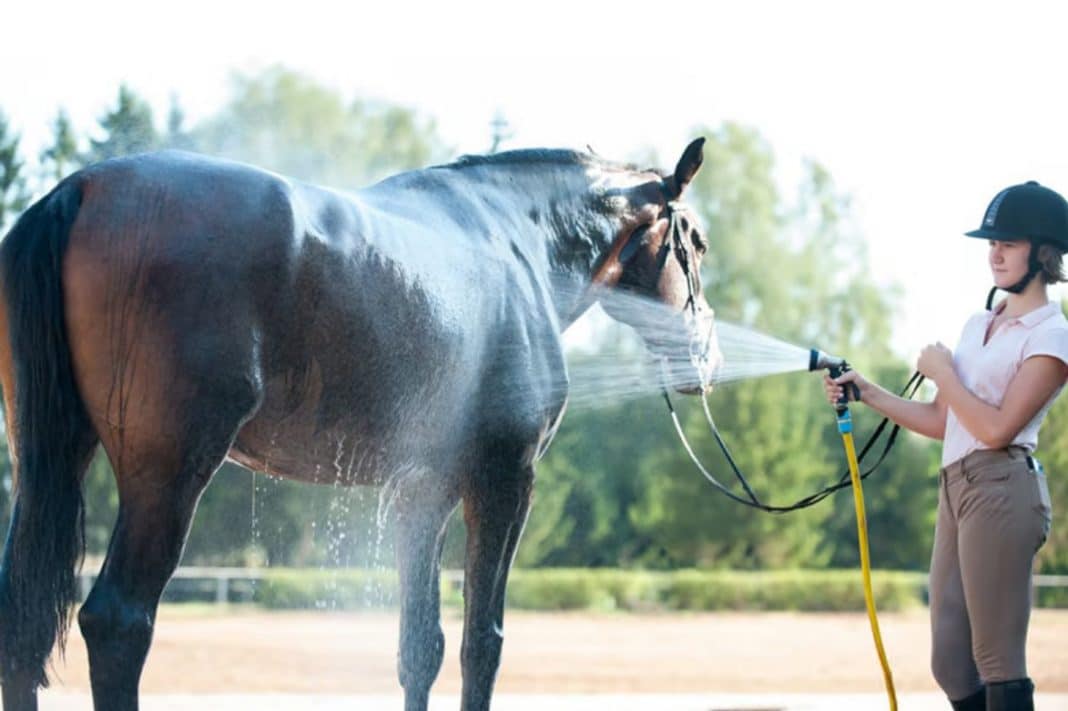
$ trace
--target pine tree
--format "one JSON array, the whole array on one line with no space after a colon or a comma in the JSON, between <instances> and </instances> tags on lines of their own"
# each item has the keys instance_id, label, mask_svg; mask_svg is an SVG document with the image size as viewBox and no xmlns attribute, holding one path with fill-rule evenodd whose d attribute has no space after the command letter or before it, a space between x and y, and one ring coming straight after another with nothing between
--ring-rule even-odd
<instances>
[{"instance_id":1,"label":"pine tree","mask_svg":"<svg viewBox=\"0 0 1068 711\"><path fill-rule=\"evenodd\" d=\"M87 162L95 162L115 157L152 150L159 146L159 137L153 123L152 107L124 83L119 89L116 107L100 118L99 123L106 135L102 140L91 139Z\"/></svg>"},{"instance_id":2,"label":"pine tree","mask_svg":"<svg viewBox=\"0 0 1068 711\"><path fill-rule=\"evenodd\" d=\"M185 113L180 104L177 96L172 94L167 120L167 131L162 142L164 147L185 150L195 150L195 142L191 133L185 129Z\"/></svg>"},{"instance_id":3,"label":"pine tree","mask_svg":"<svg viewBox=\"0 0 1068 711\"><path fill-rule=\"evenodd\" d=\"M71 172L80 167L80 157L78 152L77 141L70 118L65 110L60 109L53 123L53 144L40 152L40 160L45 180L58 182Z\"/></svg>"},{"instance_id":4,"label":"pine tree","mask_svg":"<svg viewBox=\"0 0 1068 711\"><path fill-rule=\"evenodd\" d=\"M4 114L0 110L0 231L6 231L7 226L29 203L31 195L23 171L24 164L18 157L20 136L12 131Z\"/></svg>"}]
</instances>

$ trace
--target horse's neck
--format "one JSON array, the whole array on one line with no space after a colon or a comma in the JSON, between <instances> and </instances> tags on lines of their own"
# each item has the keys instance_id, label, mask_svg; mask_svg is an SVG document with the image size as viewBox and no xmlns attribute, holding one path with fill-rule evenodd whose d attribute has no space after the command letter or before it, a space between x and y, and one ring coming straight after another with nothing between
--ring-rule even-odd
<instances>
[{"instance_id":1,"label":"horse's neck","mask_svg":"<svg viewBox=\"0 0 1068 711\"><path fill-rule=\"evenodd\" d=\"M578 168L569 168L571 174L549 173L540 176L536 167L522 166L522 170L512 169L512 174L504 173L487 179L479 192L485 199L488 210L501 210L500 204L510 204L521 219L515 220L515 215L507 215L511 224L518 223L514 237L522 250L526 251L541 272L563 330L580 315L579 310L595 268L619 231L621 218L605 208L585 174Z\"/></svg>"},{"instance_id":2,"label":"horse's neck","mask_svg":"<svg viewBox=\"0 0 1068 711\"><path fill-rule=\"evenodd\" d=\"M506 242L514 257L523 261L523 266L547 293L562 331L576 318L598 260L607 251L620 228L620 219L597 194L603 187L592 184L599 179L596 166L520 159L516 162L470 159L455 164L401 174L372 187L369 194L384 190L391 203L397 195L409 191L418 192L429 206L452 218L462 230L486 231L490 239L499 244Z\"/></svg>"}]
</instances>

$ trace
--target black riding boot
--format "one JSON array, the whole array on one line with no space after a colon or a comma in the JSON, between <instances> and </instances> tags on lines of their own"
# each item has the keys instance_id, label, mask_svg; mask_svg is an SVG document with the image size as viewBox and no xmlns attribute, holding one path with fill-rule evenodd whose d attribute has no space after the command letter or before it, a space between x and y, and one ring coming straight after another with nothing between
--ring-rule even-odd
<instances>
[{"instance_id":1,"label":"black riding boot","mask_svg":"<svg viewBox=\"0 0 1068 711\"><path fill-rule=\"evenodd\" d=\"M987 684L987 711L1034 711L1033 697L1034 685L1028 677L1011 681Z\"/></svg>"},{"instance_id":2,"label":"black riding boot","mask_svg":"<svg viewBox=\"0 0 1068 711\"><path fill-rule=\"evenodd\" d=\"M951 700L951 705L955 711L987 711L987 692L985 687L981 687L979 691L963 699L955 701Z\"/></svg>"}]
</instances>

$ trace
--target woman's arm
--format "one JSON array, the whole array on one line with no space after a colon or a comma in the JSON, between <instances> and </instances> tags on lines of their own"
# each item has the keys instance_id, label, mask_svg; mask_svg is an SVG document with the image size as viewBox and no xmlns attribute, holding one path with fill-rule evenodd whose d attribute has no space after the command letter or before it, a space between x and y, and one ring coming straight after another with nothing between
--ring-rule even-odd
<instances>
[{"instance_id":1,"label":"woman's arm","mask_svg":"<svg viewBox=\"0 0 1068 711\"><path fill-rule=\"evenodd\" d=\"M867 380L855 371L849 371L836 380L831 379L825 374L824 381L829 401L834 404L841 395L842 391L841 384L853 382L860 392L862 402L899 425L917 433L940 441L944 436L946 420L946 406L940 394L931 402L922 402L904 399Z\"/></svg>"},{"instance_id":2,"label":"woman's arm","mask_svg":"<svg viewBox=\"0 0 1068 711\"><path fill-rule=\"evenodd\" d=\"M1058 358L1046 355L1036 355L1026 359L1010 383L1000 406L994 406L980 399L963 385L949 361L949 367L945 368L945 353L932 354L927 352L940 346L929 346L921 355L919 368L922 373L925 367L931 371L930 377L938 385L938 394L952 409L964 428L988 447L997 448L1007 447L1068 378L1068 365Z\"/></svg>"}]
</instances>

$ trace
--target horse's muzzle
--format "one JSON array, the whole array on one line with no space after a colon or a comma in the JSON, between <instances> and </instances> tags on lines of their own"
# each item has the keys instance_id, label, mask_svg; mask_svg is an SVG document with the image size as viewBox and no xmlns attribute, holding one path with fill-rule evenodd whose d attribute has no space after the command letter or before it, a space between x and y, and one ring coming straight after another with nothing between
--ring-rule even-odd
<instances>
[{"instance_id":1,"label":"horse's muzzle","mask_svg":"<svg viewBox=\"0 0 1068 711\"><path fill-rule=\"evenodd\" d=\"M724 359L718 345L718 341L713 319L708 317L691 325L689 330L688 349L686 357L679 353L662 354L664 384L679 393L687 395L699 395L712 392L718 371L722 367Z\"/></svg>"},{"instance_id":2,"label":"horse's muzzle","mask_svg":"<svg viewBox=\"0 0 1068 711\"><path fill-rule=\"evenodd\" d=\"M695 386L681 392L688 394L699 394L711 392L714 386L717 374L724 364L724 357L719 347L718 336L713 316L709 315L696 322L692 336L690 354L690 360L697 374L698 382Z\"/></svg>"}]
</instances>

